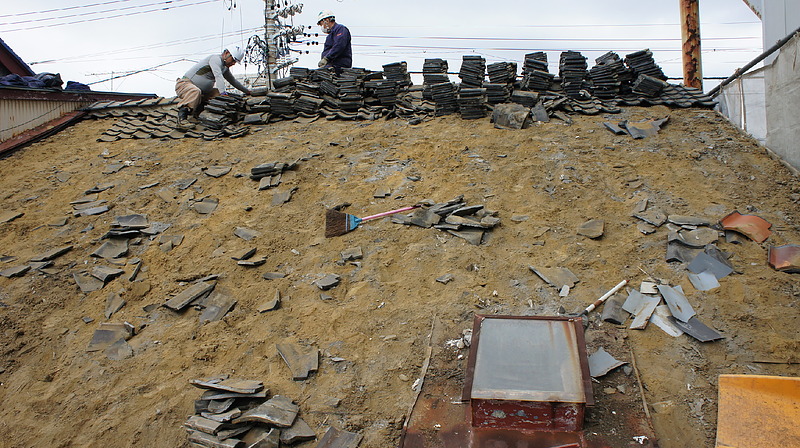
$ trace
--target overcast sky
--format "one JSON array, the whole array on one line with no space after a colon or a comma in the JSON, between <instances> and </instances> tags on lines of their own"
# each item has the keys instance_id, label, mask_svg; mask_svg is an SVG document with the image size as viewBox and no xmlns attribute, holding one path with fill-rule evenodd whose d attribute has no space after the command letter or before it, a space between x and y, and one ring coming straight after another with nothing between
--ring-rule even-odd
<instances>
[{"instance_id":1,"label":"overcast sky","mask_svg":"<svg viewBox=\"0 0 800 448\"><path fill-rule=\"evenodd\" d=\"M390 62L407 61L410 71L420 71L425 58L442 58L448 60L450 72L458 72L463 54L480 54L489 63L503 61L517 62L521 71L525 53L547 51L550 71L557 74L559 52L566 50L581 51L592 67L595 58L611 50L623 56L646 47L653 51L656 61L668 76L682 79L679 0L607 1L589 0L557 1L509 0L504 2L484 0L437 1L427 0L309 0L303 3L303 13L294 17L294 25L313 25L308 32L321 33L315 22L318 11L330 8L353 35L354 66L377 70ZM42 0L6 1L0 8L0 37L36 72L60 73L64 81L72 80L90 84L93 90L152 93L169 97L174 96L174 83L195 61L208 54L220 52L227 46L245 45L252 34L263 34L264 0ZM704 77L726 77L763 52L760 21L741 0L701 0L700 11ZM316 67L325 35L310 38L320 45L295 44L300 67ZM255 73L258 69L252 65L236 64L234 74ZM111 81L97 82L132 72L140 72ZM706 81L706 91L719 82Z\"/></svg>"}]
</instances>

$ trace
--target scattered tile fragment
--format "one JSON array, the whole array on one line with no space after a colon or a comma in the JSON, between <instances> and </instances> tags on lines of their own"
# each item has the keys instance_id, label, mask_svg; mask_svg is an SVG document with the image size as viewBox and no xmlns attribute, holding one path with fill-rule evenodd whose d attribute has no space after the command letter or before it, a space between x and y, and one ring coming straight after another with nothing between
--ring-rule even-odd
<instances>
[{"instance_id":1,"label":"scattered tile fragment","mask_svg":"<svg viewBox=\"0 0 800 448\"><path fill-rule=\"evenodd\" d=\"M482 243L485 231L480 229L474 228L467 228L460 230L447 230L447 232L454 236L461 238L465 240L469 243L476 246Z\"/></svg>"},{"instance_id":2,"label":"scattered tile fragment","mask_svg":"<svg viewBox=\"0 0 800 448\"><path fill-rule=\"evenodd\" d=\"M310 372L318 370L318 362L319 352L316 347L302 347L298 345L289 343L282 343L276 345L278 352L289 368L292 373L293 380L301 380L308 379Z\"/></svg>"},{"instance_id":3,"label":"scattered tile fragment","mask_svg":"<svg viewBox=\"0 0 800 448\"><path fill-rule=\"evenodd\" d=\"M99 193L105 191L114 187L116 185L113 183L108 183L104 184L100 184L85 191L84 194L89 195Z\"/></svg>"},{"instance_id":4,"label":"scattered tile fragment","mask_svg":"<svg viewBox=\"0 0 800 448\"><path fill-rule=\"evenodd\" d=\"M246 241L249 241L262 235L261 233L255 230L250 229L242 227L236 227L234 231L234 235Z\"/></svg>"},{"instance_id":5,"label":"scattered tile fragment","mask_svg":"<svg viewBox=\"0 0 800 448\"><path fill-rule=\"evenodd\" d=\"M719 333L704 324L695 317L690 318L687 322L683 322L674 317L670 317L670 321L687 334L702 342L710 342L724 338Z\"/></svg>"},{"instance_id":6,"label":"scattered tile fragment","mask_svg":"<svg viewBox=\"0 0 800 448\"><path fill-rule=\"evenodd\" d=\"M118 339L104 350L104 355L109 359L117 361L129 358L134 356L133 350L126 340L122 338Z\"/></svg>"},{"instance_id":7,"label":"scattered tile fragment","mask_svg":"<svg viewBox=\"0 0 800 448\"><path fill-rule=\"evenodd\" d=\"M185 179L182 179L175 182L173 184L175 187L182 191L187 189L193 185L197 180L196 178L189 178Z\"/></svg>"},{"instance_id":8,"label":"scattered tile fragment","mask_svg":"<svg viewBox=\"0 0 800 448\"><path fill-rule=\"evenodd\" d=\"M157 190L155 194L165 202L169 203L175 200L177 196L175 192L169 188L165 187Z\"/></svg>"},{"instance_id":9,"label":"scattered tile fragment","mask_svg":"<svg viewBox=\"0 0 800 448\"><path fill-rule=\"evenodd\" d=\"M89 208L82 210L76 211L72 214L75 216L92 216L102 214L109 211L110 209L108 206L104 205L101 206Z\"/></svg>"},{"instance_id":10,"label":"scattered tile fragment","mask_svg":"<svg viewBox=\"0 0 800 448\"><path fill-rule=\"evenodd\" d=\"M135 333L134 328L131 324L127 322L121 323L101 323L94 333L92 338L87 347L86 351L89 352L104 350L112 345L121 339L125 341L129 340Z\"/></svg>"},{"instance_id":11,"label":"scattered tile fragment","mask_svg":"<svg viewBox=\"0 0 800 448\"><path fill-rule=\"evenodd\" d=\"M62 255L71 250L74 247L70 245L59 248L51 250L33 257L29 261L38 262L52 260Z\"/></svg>"},{"instance_id":12,"label":"scattered tile fragment","mask_svg":"<svg viewBox=\"0 0 800 448\"><path fill-rule=\"evenodd\" d=\"M771 223L755 215L741 215L738 211L734 211L720 220L720 223L725 230L731 230L736 231L745 235L754 241L760 243L766 240L772 233L769 229L772 227Z\"/></svg>"},{"instance_id":13,"label":"scattered tile fragment","mask_svg":"<svg viewBox=\"0 0 800 448\"><path fill-rule=\"evenodd\" d=\"M454 278L453 274L449 273L448 273L437 278L436 281L443 284L446 284L453 280Z\"/></svg>"},{"instance_id":14,"label":"scattered tile fragment","mask_svg":"<svg viewBox=\"0 0 800 448\"><path fill-rule=\"evenodd\" d=\"M0 275L7 278L17 277L21 277L31 269L31 265L21 265L19 266L11 267L0 271Z\"/></svg>"},{"instance_id":15,"label":"scattered tile fragment","mask_svg":"<svg viewBox=\"0 0 800 448\"><path fill-rule=\"evenodd\" d=\"M569 286L570 288L574 287L575 283L579 283L579 279L567 268L558 267L554 268L536 268L529 265L529 269L540 277L540 278L551 286L559 290L565 285Z\"/></svg>"},{"instance_id":16,"label":"scattered tile fragment","mask_svg":"<svg viewBox=\"0 0 800 448\"><path fill-rule=\"evenodd\" d=\"M231 171L231 166L210 166L203 171L205 174L213 178L218 178L223 176Z\"/></svg>"},{"instance_id":17,"label":"scattered tile fragment","mask_svg":"<svg viewBox=\"0 0 800 448\"><path fill-rule=\"evenodd\" d=\"M601 315L601 319L606 322L612 323L620 326L626 320L628 316L622 308L622 301L614 296L605 301Z\"/></svg>"},{"instance_id":18,"label":"scattered tile fragment","mask_svg":"<svg viewBox=\"0 0 800 448\"><path fill-rule=\"evenodd\" d=\"M650 322L662 329L664 332L673 337L678 337L684 333L679 327L678 328L670 318L674 319L669 311L668 305L658 305L655 311L650 318Z\"/></svg>"},{"instance_id":19,"label":"scattered tile fragment","mask_svg":"<svg viewBox=\"0 0 800 448\"><path fill-rule=\"evenodd\" d=\"M656 227L659 227L665 223L667 219L667 215L663 212L657 209L653 208L640 212L635 212L633 216L643 221Z\"/></svg>"},{"instance_id":20,"label":"scattered tile fragment","mask_svg":"<svg viewBox=\"0 0 800 448\"><path fill-rule=\"evenodd\" d=\"M265 301L259 306L257 311L260 313L271 311L276 309L280 306L281 300L281 296L280 291L276 290L273 298Z\"/></svg>"},{"instance_id":21,"label":"scattered tile fragment","mask_svg":"<svg viewBox=\"0 0 800 448\"><path fill-rule=\"evenodd\" d=\"M343 261L350 261L359 260L363 258L363 252L360 246L356 247L349 248L341 252L341 256Z\"/></svg>"},{"instance_id":22,"label":"scattered tile fragment","mask_svg":"<svg viewBox=\"0 0 800 448\"><path fill-rule=\"evenodd\" d=\"M726 242L733 244L743 244L747 239L745 236L738 232L731 230L725 230L724 233Z\"/></svg>"},{"instance_id":23,"label":"scattered tile fragment","mask_svg":"<svg viewBox=\"0 0 800 448\"><path fill-rule=\"evenodd\" d=\"M679 262L688 263L692 261L702 250L697 248L692 248L677 242L668 242L665 258L667 262L675 261Z\"/></svg>"},{"instance_id":24,"label":"scattered tile fragment","mask_svg":"<svg viewBox=\"0 0 800 448\"><path fill-rule=\"evenodd\" d=\"M83 271L81 272L73 273L73 278L78 286L82 292L87 293L95 291L104 288L104 282L98 279L87 272Z\"/></svg>"},{"instance_id":25,"label":"scattered tile fragment","mask_svg":"<svg viewBox=\"0 0 800 448\"><path fill-rule=\"evenodd\" d=\"M0 214L0 223L5 223L10 222L24 215L24 213L20 212L10 211L6 211L1 213Z\"/></svg>"},{"instance_id":26,"label":"scattered tile fragment","mask_svg":"<svg viewBox=\"0 0 800 448\"><path fill-rule=\"evenodd\" d=\"M312 283L317 286L321 290L327 290L332 288L338 285L340 281L340 276L336 274L327 274L322 278Z\"/></svg>"},{"instance_id":27,"label":"scattered tile fragment","mask_svg":"<svg viewBox=\"0 0 800 448\"><path fill-rule=\"evenodd\" d=\"M385 198L390 196L391 194L391 189L386 187L380 187L376 189L376 190L373 194L374 199L375 198Z\"/></svg>"},{"instance_id":28,"label":"scattered tile fragment","mask_svg":"<svg viewBox=\"0 0 800 448\"><path fill-rule=\"evenodd\" d=\"M54 220L48 223L49 226L56 227L62 227L67 224L68 220L68 217L62 217Z\"/></svg>"},{"instance_id":29,"label":"scattered tile fragment","mask_svg":"<svg viewBox=\"0 0 800 448\"><path fill-rule=\"evenodd\" d=\"M429 228L434 225L438 224L441 220L441 216L435 212L433 208L418 208L413 211L408 218L406 224L414 225L425 228Z\"/></svg>"},{"instance_id":30,"label":"scattered tile fragment","mask_svg":"<svg viewBox=\"0 0 800 448\"><path fill-rule=\"evenodd\" d=\"M232 259L237 261L249 259L256 253L257 249L256 247L251 247L253 248L248 248L233 252L229 255Z\"/></svg>"},{"instance_id":31,"label":"scattered tile fragment","mask_svg":"<svg viewBox=\"0 0 800 448\"><path fill-rule=\"evenodd\" d=\"M668 306L673 316L678 320L682 322L687 322L690 318L696 314L684 295L681 287L677 286L673 288L667 285L658 285L659 292L660 292Z\"/></svg>"},{"instance_id":32,"label":"scattered tile fragment","mask_svg":"<svg viewBox=\"0 0 800 448\"><path fill-rule=\"evenodd\" d=\"M723 263L714 257L705 252L698 253L686 268L694 274L699 274L707 271L713 273L717 280L722 279L733 272L733 268L727 264Z\"/></svg>"},{"instance_id":33,"label":"scattered tile fragment","mask_svg":"<svg viewBox=\"0 0 800 448\"><path fill-rule=\"evenodd\" d=\"M263 278L267 280L272 280L281 279L286 277L286 274L277 272L267 272L262 275L262 279Z\"/></svg>"},{"instance_id":34,"label":"scattered tile fragment","mask_svg":"<svg viewBox=\"0 0 800 448\"><path fill-rule=\"evenodd\" d=\"M291 427L281 430L280 435L280 440L281 444L292 445L300 442L312 440L316 439L316 434L312 428L301 418L297 417Z\"/></svg>"},{"instance_id":35,"label":"scattered tile fragment","mask_svg":"<svg viewBox=\"0 0 800 448\"><path fill-rule=\"evenodd\" d=\"M590 374L591 377L595 378L603 376L610 372L610 371L627 363L616 359L601 347L597 351L588 358Z\"/></svg>"},{"instance_id":36,"label":"scattered tile fragment","mask_svg":"<svg viewBox=\"0 0 800 448\"><path fill-rule=\"evenodd\" d=\"M214 198L204 198L203 200L193 203L191 207L195 211L200 214L209 214L216 210L218 204L218 200Z\"/></svg>"},{"instance_id":37,"label":"scattered tile fragment","mask_svg":"<svg viewBox=\"0 0 800 448\"><path fill-rule=\"evenodd\" d=\"M687 231L680 231L670 234L668 238L670 242L676 241L694 248L702 248L709 244L717 242L719 238L719 232L713 229L706 227L702 227L695 230Z\"/></svg>"},{"instance_id":38,"label":"scattered tile fragment","mask_svg":"<svg viewBox=\"0 0 800 448\"><path fill-rule=\"evenodd\" d=\"M711 221L707 219L681 215L668 215L668 222L678 225L708 226L711 224Z\"/></svg>"},{"instance_id":39,"label":"scattered tile fragment","mask_svg":"<svg viewBox=\"0 0 800 448\"><path fill-rule=\"evenodd\" d=\"M577 228L577 234L593 239L599 238L603 235L604 231L604 221L599 219L594 219L584 223Z\"/></svg>"},{"instance_id":40,"label":"scattered tile fragment","mask_svg":"<svg viewBox=\"0 0 800 448\"><path fill-rule=\"evenodd\" d=\"M770 266L779 271L790 273L796 273L800 272L800 245L792 244L777 246L771 246L769 249L768 258L768 262Z\"/></svg>"},{"instance_id":41,"label":"scattered tile fragment","mask_svg":"<svg viewBox=\"0 0 800 448\"><path fill-rule=\"evenodd\" d=\"M195 415L190 417L184 424L187 428L190 428L200 432L206 435L215 435L224 425L220 422L208 419L204 417ZM191 435L190 438L191 441Z\"/></svg>"},{"instance_id":42,"label":"scattered tile fragment","mask_svg":"<svg viewBox=\"0 0 800 448\"><path fill-rule=\"evenodd\" d=\"M213 322L220 320L236 305L237 300L226 295L217 290L212 291L204 301L205 308L199 318L200 323Z\"/></svg>"},{"instance_id":43,"label":"scattered tile fragment","mask_svg":"<svg viewBox=\"0 0 800 448\"><path fill-rule=\"evenodd\" d=\"M134 229L143 229L149 227L150 225L148 221L147 215L143 214L129 214L131 215L115 216L111 224L113 226L120 227L124 227Z\"/></svg>"},{"instance_id":44,"label":"scattered tile fragment","mask_svg":"<svg viewBox=\"0 0 800 448\"><path fill-rule=\"evenodd\" d=\"M641 233L645 235L649 235L656 232L657 228L657 227L653 226L653 225L646 222L639 222L637 225L637 229Z\"/></svg>"},{"instance_id":45,"label":"scattered tile fragment","mask_svg":"<svg viewBox=\"0 0 800 448\"><path fill-rule=\"evenodd\" d=\"M93 256L106 259L112 259L120 257L128 252L128 239L118 238L109 238L102 245L91 254Z\"/></svg>"},{"instance_id":46,"label":"scattered tile fragment","mask_svg":"<svg viewBox=\"0 0 800 448\"><path fill-rule=\"evenodd\" d=\"M249 410L238 418L234 420L235 425L242 422L252 422L263 423L281 428L285 428L290 427L296 418L300 408L287 397L279 395L275 395L269 400L255 408Z\"/></svg>"},{"instance_id":47,"label":"scattered tile fragment","mask_svg":"<svg viewBox=\"0 0 800 448\"><path fill-rule=\"evenodd\" d=\"M639 291L643 294L658 294L657 285L657 283L646 281L642 281L640 285L640 289Z\"/></svg>"},{"instance_id":48,"label":"scattered tile fragment","mask_svg":"<svg viewBox=\"0 0 800 448\"><path fill-rule=\"evenodd\" d=\"M297 186L287 191L276 193L273 196L271 204L272 206L276 206L281 205L290 201L293 194L298 190Z\"/></svg>"},{"instance_id":49,"label":"scattered tile fragment","mask_svg":"<svg viewBox=\"0 0 800 448\"><path fill-rule=\"evenodd\" d=\"M190 384L203 389L211 389L229 392L245 394L252 394L260 391L264 389L263 382L259 381L233 378L228 378L225 376L218 376L216 377L190 380Z\"/></svg>"},{"instance_id":50,"label":"scattered tile fragment","mask_svg":"<svg viewBox=\"0 0 800 448\"><path fill-rule=\"evenodd\" d=\"M158 181L150 183L144 185L140 185L138 188L141 190L142 190L154 187L160 184L160 182L156 182Z\"/></svg>"},{"instance_id":51,"label":"scattered tile fragment","mask_svg":"<svg viewBox=\"0 0 800 448\"><path fill-rule=\"evenodd\" d=\"M194 284L166 302L164 306L173 310L178 311L189 305L190 303L207 294L214 289L215 285L214 283L201 282Z\"/></svg>"},{"instance_id":52,"label":"scattered tile fragment","mask_svg":"<svg viewBox=\"0 0 800 448\"><path fill-rule=\"evenodd\" d=\"M253 426L242 439L245 447L250 448L279 448L281 443L280 438L281 430L277 428L266 428L257 426Z\"/></svg>"},{"instance_id":53,"label":"scattered tile fragment","mask_svg":"<svg viewBox=\"0 0 800 448\"><path fill-rule=\"evenodd\" d=\"M70 180L71 176L71 174L66 172L61 171L63 172L57 172L55 176L58 181L64 183Z\"/></svg>"},{"instance_id":54,"label":"scattered tile fragment","mask_svg":"<svg viewBox=\"0 0 800 448\"><path fill-rule=\"evenodd\" d=\"M643 302L641 307L637 311L633 320L629 328L634 329L644 330L653 312L660 302L661 298L657 296L642 295Z\"/></svg>"},{"instance_id":55,"label":"scattered tile fragment","mask_svg":"<svg viewBox=\"0 0 800 448\"><path fill-rule=\"evenodd\" d=\"M104 312L104 316L108 319L115 313L121 309L127 303L119 294L115 293L111 293L106 300L106 307Z\"/></svg>"},{"instance_id":56,"label":"scattered tile fragment","mask_svg":"<svg viewBox=\"0 0 800 448\"><path fill-rule=\"evenodd\" d=\"M331 425L323 436L316 448L357 448L363 438L361 434L340 430L332 426Z\"/></svg>"},{"instance_id":57,"label":"scattered tile fragment","mask_svg":"<svg viewBox=\"0 0 800 448\"><path fill-rule=\"evenodd\" d=\"M623 310L633 315L634 315L645 306L645 296L639 291L635 289L631 289L627 297L622 306Z\"/></svg>"},{"instance_id":58,"label":"scattered tile fragment","mask_svg":"<svg viewBox=\"0 0 800 448\"><path fill-rule=\"evenodd\" d=\"M116 277L124 273L122 269L99 265L92 268L91 275L104 283L106 283Z\"/></svg>"},{"instance_id":59,"label":"scattered tile fragment","mask_svg":"<svg viewBox=\"0 0 800 448\"><path fill-rule=\"evenodd\" d=\"M714 289L720 286L718 280L713 272L709 271L705 271L698 273L689 273L688 277L690 281L695 288L700 291L706 291Z\"/></svg>"}]
</instances>

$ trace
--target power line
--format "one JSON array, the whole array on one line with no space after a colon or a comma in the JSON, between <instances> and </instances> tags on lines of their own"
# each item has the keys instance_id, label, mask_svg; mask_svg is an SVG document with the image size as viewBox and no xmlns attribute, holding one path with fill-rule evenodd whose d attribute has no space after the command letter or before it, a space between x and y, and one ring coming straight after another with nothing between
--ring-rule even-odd
<instances>
[{"instance_id":1,"label":"power line","mask_svg":"<svg viewBox=\"0 0 800 448\"><path fill-rule=\"evenodd\" d=\"M50 28L59 26L90 22L115 18L122 17L126 17L153 12L163 11L167 10L199 5L207 3L215 2L218 0L203 0L195 3L158 8L150 10L131 13L122 14L90 19L79 20L56 24L42 25L24 28L20 28L2 31L8 33L8 32L25 31L44 28Z\"/></svg>"},{"instance_id":2,"label":"power line","mask_svg":"<svg viewBox=\"0 0 800 448\"><path fill-rule=\"evenodd\" d=\"M10 22L0 23L0 25L15 25L48 21L65 19L75 17L80 17L121 11L142 8L158 5L176 3L189 0L168 0L142 5L129 6L121 8L108 9L100 11L95 11L71 14L53 17L49 17L25 20L14 22Z\"/></svg>"},{"instance_id":3,"label":"power line","mask_svg":"<svg viewBox=\"0 0 800 448\"><path fill-rule=\"evenodd\" d=\"M529 42L542 41L599 42L630 42L671 41L680 42L681 38L516 38L494 37L459 37L437 36L391 36L369 35L354 35L353 38L388 39L414 39L437 40L456 40L479 41L525 41ZM760 36L746 36L742 37L712 37L708 38L704 37L702 41L731 40L760 39Z\"/></svg>"},{"instance_id":4,"label":"power line","mask_svg":"<svg viewBox=\"0 0 800 448\"><path fill-rule=\"evenodd\" d=\"M95 56L102 56L112 54L116 55L130 52L168 47L184 44L200 42L220 38L232 37L238 35L239 31L235 31L222 34L211 34L187 39L183 39L135 47L131 47L123 49L117 49L104 52L96 52L80 55L32 62L28 62L28 65L35 65L40 64L66 61L73 62L80 62L79 59ZM263 27L256 27L244 30L240 32L247 33L263 29Z\"/></svg>"},{"instance_id":5,"label":"power line","mask_svg":"<svg viewBox=\"0 0 800 448\"><path fill-rule=\"evenodd\" d=\"M0 15L0 18L5 17L10 17L23 16L35 14L41 14L53 12L63 11L98 6L102 6L106 5L131 1L132 0L114 0L105 2L86 5L80 5L62 8L58 8L47 10L35 11L19 13L10 14L6 14Z\"/></svg>"}]
</instances>

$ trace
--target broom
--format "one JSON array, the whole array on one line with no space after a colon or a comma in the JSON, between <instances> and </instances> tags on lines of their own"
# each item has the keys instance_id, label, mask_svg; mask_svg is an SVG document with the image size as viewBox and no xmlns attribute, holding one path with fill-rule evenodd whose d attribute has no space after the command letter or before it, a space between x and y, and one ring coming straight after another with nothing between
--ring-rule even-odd
<instances>
[{"instance_id":1,"label":"broom","mask_svg":"<svg viewBox=\"0 0 800 448\"><path fill-rule=\"evenodd\" d=\"M415 209L420 207L420 205L414 205L361 218L329 208L326 212L326 224L325 237L329 238L342 235L355 229L364 221L380 218L385 216Z\"/></svg>"}]
</instances>

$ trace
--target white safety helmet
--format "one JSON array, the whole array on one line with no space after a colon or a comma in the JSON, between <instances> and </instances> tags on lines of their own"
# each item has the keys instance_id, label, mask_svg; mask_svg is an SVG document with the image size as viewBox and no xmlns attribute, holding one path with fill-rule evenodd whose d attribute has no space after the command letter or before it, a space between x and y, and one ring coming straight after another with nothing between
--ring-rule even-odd
<instances>
[{"instance_id":1,"label":"white safety helmet","mask_svg":"<svg viewBox=\"0 0 800 448\"><path fill-rule=\"evenodd\" d=\"M232 49L233 50L227 49L226 49L231 55L236 62L241 62L244 56L244 50L237 46Z\"/></svg>"},{"instance_id":2,"label":"white safety helmet","mask_svg":"<svg viewBox=\"0 0 800 448\"><path fill-rule=\"evenodd\" d=\"M335 18L335 17L334 13L330 10L322 10L318 15L316 24L319 25L321 21L327 18Z\"/></svg>"}]
</instances>

